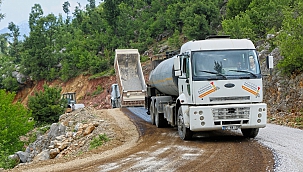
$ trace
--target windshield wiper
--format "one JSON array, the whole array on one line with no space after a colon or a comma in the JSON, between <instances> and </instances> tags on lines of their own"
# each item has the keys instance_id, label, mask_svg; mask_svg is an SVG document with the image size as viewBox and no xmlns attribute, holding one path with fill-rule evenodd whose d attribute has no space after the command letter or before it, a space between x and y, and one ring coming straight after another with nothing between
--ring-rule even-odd
<instances>
[{"instance_id":1,"label":"windshield wiper","mask_svg":"<svg viewBox=\"0 0 303 172\"><path fill-rule=\"evenodd\" d=\"M257 75L249 71L243 70L228 70L230 71L239 72L246 73L250 74L256 78L257 78Z\"/></svg>"},{"instance_id":2,"label":"windshield wiper","mask_svg":"<svg viewBox=\"0 0 303 172\"><path fill-rule=\"evenodd\" d=\"M215 75L221 76L225 79L227 80L227 77L224 75L218 72L215 72L203 70L198 70L201 72L203 72L213 74L217 74Z\"/></svg>"}]
</instances>

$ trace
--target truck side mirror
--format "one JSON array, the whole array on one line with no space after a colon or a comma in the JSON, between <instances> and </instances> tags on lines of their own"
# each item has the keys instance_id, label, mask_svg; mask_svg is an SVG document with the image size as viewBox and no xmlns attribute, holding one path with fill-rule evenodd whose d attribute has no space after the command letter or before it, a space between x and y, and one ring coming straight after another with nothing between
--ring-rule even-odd
<instances>
[{"instance_id":1,"label":"truck side mirror","mask_svg":"<svg viewBox=\"0 0 303 172\"><path fill-rule=\"evenodd\" d=\"M180 57L178 56L177 55L174 59L174 66L175 76L181 76L182 74L180 64Z\"/></svg>"},{"instance_id":2,"label":"truck side mirror","mask_svg":"<svg viewBox=\"0 0 303 172\"><path fill-rule=\"evenodd\" d=\"M178 55L175 59L174 57L174 70L176 71L180 70L180 58Z\"/></svg>"},{"instance_id":3,"label":"truck side mirror","mask_svg":"<svg viewBox=\"0 0 303 172\"><path fill-rule=\"evenodd\" d=\"M266 64L268 69L273 69L273 56L267 56L266 59Z\"/></svg>"}]
</instances>

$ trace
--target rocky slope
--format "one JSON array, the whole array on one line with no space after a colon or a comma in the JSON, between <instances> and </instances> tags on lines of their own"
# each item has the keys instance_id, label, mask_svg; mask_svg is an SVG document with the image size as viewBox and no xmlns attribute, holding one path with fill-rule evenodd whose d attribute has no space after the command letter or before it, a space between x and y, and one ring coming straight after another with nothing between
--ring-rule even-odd
<instances>
[{"instance_id":1,"label":"rocky slope","mask_svg":"<svg viewBox=\"0 0 303 172\"><path fill-rule=\"evenodd\" d=\"M259 58L261 62L261 67L263 74L267 74L271 73L266 69L265 57L270 54L274 56L274 64L275 68L272 70L272 75L263 77L264 79L263 85L264 91L264 102L267 103L268 109L268 121L275 124L282 125L303 129L303 114L302 116L303 108L302 104L303 100L303 74L288 76L283 76L277 68L277 63L284 58L280 53L278 47L269 52L270 48L270 44L266 42L257 47L264 47L261 52Z\"/></svg>"}]
</instances>

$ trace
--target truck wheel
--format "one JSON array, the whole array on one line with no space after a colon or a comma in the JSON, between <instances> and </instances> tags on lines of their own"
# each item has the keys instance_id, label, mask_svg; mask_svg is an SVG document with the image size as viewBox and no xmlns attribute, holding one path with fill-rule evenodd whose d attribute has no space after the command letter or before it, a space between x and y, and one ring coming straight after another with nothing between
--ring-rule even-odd
<instances>
[{"instance_id":1,"label":"truck wheel","mask_svg":"<svg viewBox=\"0 0 303 172\"><path fill-rule=\"evenodd\" d=\"M241 131L244 137L250 138L254 138L258 135L259 129L260 128L250 128L248 129L241 129Z\"/></svg>"},{"instance_id":2,"label":"truck wheel","mask_svg":"<svg viewBox=\"0 0 303 172\"><path fill-rule=\"evenodd\" d=\"M155 116L154 111L154 106L151 101L150 108L150 114L151 124L154 125L155 125L155 119L154 116L155 118L154 114Z\"/></svg>"},{"instance_id":3,"label":"truck wheel","mask_svg":"<svg viewBox=\"0 0 303 172\"><path fill-rule=\"evenodd\" d=\"M182 111L181 106L178 111L178 131L179 137L183 140L190 140L192 138L193 132L189 130L191 129L188 128L187 129L184 123L184 120Z\"/></svg>"},{"instance_id":4,"label":"truck wheel","mask_svg":"<svg viewBox=\"0 0 303 172\"><path fill-rule=\"evenodd\" d=\"M161 128L165 127L167 122L165 118L164 119L164 114L162 113L158 113L158 111L156 107L155 110L155 114L154 112L155 116L155 123L157 127L157 128Z\"/></svg>"},{"instance_id":5,"label":"truck wheel","mask_svg":"<svg viewBox=\"0 0 303 172\"><path fill-rule=\"evenodd\" d=\"M114 101L112 100L111 99L112 108L116 108L116 105Z\"/></svg>"}]
</instances>

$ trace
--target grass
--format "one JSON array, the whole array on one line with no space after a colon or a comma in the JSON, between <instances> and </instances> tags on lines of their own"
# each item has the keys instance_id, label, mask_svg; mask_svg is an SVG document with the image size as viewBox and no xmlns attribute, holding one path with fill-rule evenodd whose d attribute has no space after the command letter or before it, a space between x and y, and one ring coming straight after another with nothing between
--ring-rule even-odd
<instances>
[{"instance_id":1,"label":"grass","mask_svg":"<svg viewBox=\"0 0 303 172\"><path fill-rule=\"evenodd\" d=\"M145 62L149 60L149 57L147 56L141 56L141 60L139 61L144 62Z\"/></svg>"},{"instance_id":2,"label":"grass","mask_svg":"<svg viewBox=\"0 0 303 172\"><path fill-rule=\"evenodd\" d=\"M109 69L100 73L95 74L89 77L89 80L93 79L97 79L105 76L111 76L115 75L115 70L116 69L112 68L110 69Z\"/></svg>"},{"instance_id":3,"label":"grass","mask_svg":"<svg viewBox=\"0 0 303 172\"><path fill-rule=\"evenodd\" d=\"M101 93L102 91L103 93L103 89L99 84L96 89L92 94L92 96L95 96Z\"/></svg>"},{"instance_id":4,"label":"grass","mask_svg":"<svg viewBox=\"0 0 303 172\"><path fill-rule=\"evenodd\" d=\"M110 140L109 139L107 135L105 134L101 134L97 136L90 142L90 149L94 149L102 145L106 142Z\"/></svg>"}]
</instances>

